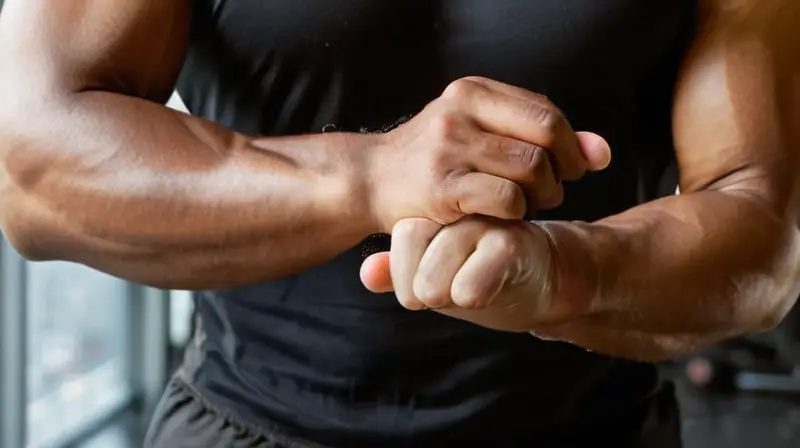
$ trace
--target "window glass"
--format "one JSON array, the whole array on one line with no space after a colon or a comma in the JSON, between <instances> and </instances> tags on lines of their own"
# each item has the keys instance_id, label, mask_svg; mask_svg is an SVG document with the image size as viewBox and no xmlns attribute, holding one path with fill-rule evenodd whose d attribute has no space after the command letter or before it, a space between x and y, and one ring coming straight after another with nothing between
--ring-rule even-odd
<instances>
[{"instance_id":1,"label":"window glass","mask_svg":"<svg viewBox=\"0 0 800 448\"><path fill-rule=\"evenodd\" d=\"M128 283L79 265L61 262L28 263L27 280L28 333L27 340L28 372L27 376L28 398L28 445L34 447L52 445L83 430L104 418L129 398L130 389L126 369L130 353L128 308Z\"/></svg>"}]
</instances>

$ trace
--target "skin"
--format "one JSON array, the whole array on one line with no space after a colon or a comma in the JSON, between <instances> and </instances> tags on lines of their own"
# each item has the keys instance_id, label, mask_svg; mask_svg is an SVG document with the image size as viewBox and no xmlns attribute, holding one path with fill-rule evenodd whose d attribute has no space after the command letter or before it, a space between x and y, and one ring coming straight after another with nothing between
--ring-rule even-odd
<instances>
[{"instance_id":1,"label":"skin","mask_svg":"<svg viewBox=\"0 0 800 448\"><path fill-rule=\"evenodd\" d=\"M324 262L354 246L371 233L388 232L402 218L424 217L445 225L473 213L518 220L531 211L557 205L564 194L559 179L573 180L608 163L608 145L598 135L574 132L561 113L543 96L531 101L501 92L488 80L457 80L410 122L388 135L338 133L261 139L239 134L210 122L164 108L188 48L191 0L138 0L53 2L45 0L7 0L0 21L0 174L0 224L6 236L27 259L76 261L119 277L154 286L181 289L225 288L267 281L297 273ZM557 177L544 147L551 151Z\"/></svg>"},{"instance_id":2,"label":"skin","mask_svg":"<svg viewBox=\"0 0 800 448\"><path fill-rule=\"evenodd\" d=\"M278 278L319 264L351 247L371 232L394 230L394 253L370 258L361 271L366 285L374 290L397 288L400 302L414 309L435 298L438 311L494 328L535 333L610 354L648 360L664 359L728 335L767 328L777 322L798 295L797 185L793 175L798 132L789 125L800 119L797 78L798 6L791 0L709 0L703 5L703 29L686 61L675 101L675 135L683 195L636 208L596 223L527 223L517 220L530 209L550 207L560 202L559 179L576 180L588 169L600 169L608 163L608 147L598 135L573 132L555 106L539 95L484 79L457 80L408 124L382 136L343 134L255 139L164 108L187 47L189 0L121 0L116 2L7 0L0 22L0 154L2 165L0 223L5 234L27 258L73 260L127 279L158 286L185 289L235 286ZM436 258L445 248L462 254L444 285L439 284ZM553 170L541 148L548 148L556 162ZM413 195L395 193L410 185L418 188Z\"/></svg>"},{"instance_id":3,"label":"skin","mask_svg":"<svg viewBox=\"0 0 800 448\"><path fill-rule=\"evenodd\" d=\"M428 308L478 324L509 331L530 331L542 337L564 340L598 352L647 361L667 360L732 335L774 328L800 295L800 240L798 236L798 150L800 146L800 34L800 3L793 0L708 0L702 3L700 30L686 58L674 98L674 134L680 177L680 195L655 201L594 223L556 222L525 226L507 221L470 217L445 227L424 219L403 220L396 225L392 253L374 255L362 268L363 283L375 291L395 290L401 303L411 309Z\"/></svg>"}]
</instances>

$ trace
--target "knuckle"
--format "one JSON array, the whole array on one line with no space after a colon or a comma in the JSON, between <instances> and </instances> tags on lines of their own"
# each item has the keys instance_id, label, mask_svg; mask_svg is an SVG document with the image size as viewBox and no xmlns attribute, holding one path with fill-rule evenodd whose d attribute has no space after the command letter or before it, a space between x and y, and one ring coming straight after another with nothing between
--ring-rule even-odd
<instances>
[{"instance_id":1,"label":"knuckle","mask_svg":"<svg viewBox=\"0 0 800 448\"><path fill-rule=\"evenodd\" d=\"M496 231L493 231L484 237L488 240L487 242L490 247L503 258L513 255L517 252L519 243L512 232L505 230L500 230Z\"/></svg>"},{"instance_id":2,"label":"knuckle","mask_svg":"<svg viewBox=\"0 0 800 448\"><path fill-rule=\"evenodd\" d=\"M545 147L550 147L555 141L558 130L561 125L563 118L560 112L552 106L535 102L529 102L527 107L524 113L527 118L536 123L542 134L542 140L540 144Z\"/></svg>"},{"instance_id":3,"label":"knuckle","mask_svg":"<svg viewBox=\"0 0 800 448\"><path fill-rule=\"evenodd\" d=\"M397 299L399 304L404 308L411 311L417 311L425 309L425 304L418 300L417 298L408 296L398 296Z\"/></svg>"},{"instance_id":4,"label":"knuckle","mask_svg":"<svg viewBox=\"0 0 800 448\"><path fill-rule=\"evenodd\" d=\"M502 206L509 210L517 210L520 204L525 202L524 194L521 189L517 184L510 181L500 182L496 188L495 195L495 200Z\"/></svg>"},{"instance_id":5,"label":"knuckle","mask_svg":"<svg viewBox=\"0 0 800 448\"><path fill-rule=\"evenodd\" d=\"M428 240L438 233L442 226L436 221L426 218L406 218L398 221L394 226L392 230L391 239L392 244L403 244L416 243L422 240Z\"/></svg>"},{"instance_id":6,"label":"knuckle","mask_svg":"<svg viewBox=\"0 0 800 448\"><path fill-rule=\"evenodd\" d=\"M469 96L474 93L479 86L476 82L468 78L460 78L450 83L444 90L442 94L442 97L455 100L459 100Z\"/></svg>"},{"instance_id":7,"label":"knuckle","mask_svg":"<svg viewBox=\"0 0 800 448\"><path fill-rule=\"evenodd\" d=\"M410 219L402 219L395 224L392 230L392 240L399 240L403 241L411 239L421 231L424 227L424 220L420 219L408 218Z\"/></svg>"},{"instance_id":8,"label":"knuckle","mask_svg":"<svg viewBox=\"0 0 800 448\"><path fill-rule=\"evenodd\" d=\"M482 83L488 81L489 81L489 79L485 77L477 76L467 76L460 79L471 82L478 83Z\"/></svg>"},{"instance_id":9,"label":"knuckle","mask_svg":"<svg viewBox=\"0 0 800 448\"><path fill-rule=\"evenodd\" d=\"M469 309L479 309L484 307L483 294L478 286L470 283L460 285L457 289L452 292L452 300L454 304L460 308Z\"/></svg>"},{"instance_id":10,"label":"knuckle","mask_svg":"<svg viewBox=\"0 0 800 448\"><path fill-rule=\"evenodd\" d=\"M453 178L445 178L432 187L429 193L433 213L429 218L444 226L450 225L462 218L464 214L461 209L460 203L464 200L466 195L459 191L458 185L463 182L463 176L453 176ZM442 167L442 171L445 171L447 167Z\"/></svg>"},{"instance_id":11,"label":"knuckle","mask_svg":"<svg viewBox=\"0 0 800 448\"><path fill-rule=\"evenodd\" d=\"M544 102L549 103L550 103L549 97L546 95L541 93L535 92L531 92L534 96L535 97Z\"/></svg>"},{"instance_id":12,"label":"knuckle","mask_svg":"<svg viewBox=\"0 0 800 448\"><path fill-rule=\"evenodd\" d=\"M475 83L465 78L460 78L452 82L445 87L442 93L443 97L451 99L459 99L470 94L473 90L475 86Z\"/></svg>"},{"instance_id":13,"label":"knuckle","mask_svg":"<svg viewBox=\"0 0 800 448\"><path fill-rule=\"evenodd\" d=\"M541 170L543 165L546 165L547 159L545 149L539 146L527 143L521 142L510 151L512 162L518 165L526 173L528 180L532 180Z\"/></svg>"},{"instance_id":14,"label":"knuckle","mask_svg":"<svg viewBox=\"0 0 800 448\"><path fill-rule=\"evenodd\" d=\"M429 308L434 309L444 308L449 304L449 298L447 292L442 290L441 289L429 284L419 285L415 283L414 288L415 294L420 302Z\"/></svg>"},{"instance_id":15,"label":"knuckle","mask_svg":"<svg viewBox=\"0 0 800 448\"><path fill-rule=\"evenodd\" d=\"M444 226L447 226L457 222L464 217L464 213L459 208L458 203L458 199L448 196L434 199L436 205L434 207L434 212L430 219Z\"/></svg>"}]
</instances>

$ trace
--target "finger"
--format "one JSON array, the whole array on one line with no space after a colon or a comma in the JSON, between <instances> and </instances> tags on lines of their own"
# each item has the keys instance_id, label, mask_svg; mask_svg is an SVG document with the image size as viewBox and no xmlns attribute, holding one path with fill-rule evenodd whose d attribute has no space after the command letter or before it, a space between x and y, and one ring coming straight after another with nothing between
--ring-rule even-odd
<instances>
[{"instance_id":1,"label":"finger","mask_svg":"<svg viewBox=\"0 0 800 448\"><path fill-rule=\"evenodd\" d=\"M488 131L525 141L549 149L555 158L558 177L565 180L576 180L583 176L589 167L587 159L584 155L578 138L561 111L545 97L523 89L483 78L472 77L455 81L445 91L444 96L449 96L466 108L481 127Z\"/></svg>"},{"instance_id":2,"label":"finger","mask_svg":"<svg viewBox=\"0 0 800 448\"><path fill-rule=\"evenodd\" d=\"M525 214L527 205L524 193L520 186L509 180L483 173L473 173L465 174L457 179L447 190L448 198L457 210L464 214L469 215L475 214L489 216L501 219L521 219Z\"/></svg>"},{"instance_id":3,"label":"finger","mask_svg":"<svg viewBox=\"0 0 800 448\"><path fill-rule=\"evenodd\" d=\"M417 299L413 290L413 282L420 261L426 249L433 238L438 233L442 226L432 221L422 218L410 218L399 221L394 227L392 233L392 244L389 261L392 284L399 303L406 308L412 310L426 309L424 303Z\"/></svg>"},{"instance_id":4,"label":"finger","mask_svg":"<svg viewBox=\"0 0 800 448\"><path fill-rule=\"evenodd\" d=\"M509 259L515 251L510 242L502 233L487 233L477 245L475 251L469 256L453 279L450 293L452 302L460 308L471 309L480 309L489 307L501 291L506 282L514 276L511 270L515 268L514 264Z\"/></svg>"},{"instance_id":5,"label":"finger","mask_svg":"<svg viewBox=\"0 0 800 448\"><path fill-rule=\"evenodd\" d=\"M587 169L591 171L599 171L607 168L611 161L611 152L609 144L599 135L589 132L575 132L579 141L582 152L587 161Z\"/></svg>"},{"instance_id":6,"label":"finger","mask_svg":"<svg viewBox=\"0 0 800 448\"><path fill-rule=\"evenodd\" d=\"M485 78L463 78L450 84L443 95L451 98L469 111L478 124L487 131L525 141L546 148L551 151L555 159L559 177L566 180L574 180L580 178L587 170L587 163L581 152L577 137L561 111L543 96Z\"/></svg>"},{"instance_id":7,"label":"finger","mask_svg":"<svg viewBox=\"0 0 800 448\"><path fill-rule=\"evenodd\" d=\"M390 267L390 256L389 252L381 252L372 255L365 259L361 266L360 273L360 277L363 284L369 291L376 293L385 293L393 291Z\"/></svg>"},{"instance_id":8,"label":"finger","mask_svg":"<svg viewBox=\"0 0 800 448\"><path fill-rule=\"evenodd\" d=\"M479 147L483 148L483 156L475 168L483 172L514 181L521 186L526 197L528 206L537 209L551 208L560 204L563 197L562 185L558 180L546 149L519 140L488 133L484 133L485 143Z\"/></svg>"},{"instance_id":9,"label":"finger","mask_svg":"<svg viewBox=\"0 0 800 448\"><path fill-rule=\"evenodd\" d=\"M450 295L452 281L461 266L474 250L477 236L485 225L474 220L464 219L444 228L433 238L422 256L413 281L413 291L417 299L424 303L429 309L439 309L452 306Z\"/></svg>"},{"instance_id":10,"label":"finger","mask_svg":"<svg viewBox=\"0 0 800 448\"><path fill-rule=\"evenodd\" d=\"M590 132L580 132L575 132L582 155L587 163L587 169L593 171L603 170L609 165L611 158L610 148L606 140L597 134ZM531 101L549 101L546 96L518 87L500 82L491 79L479 77L470 77L466 79L482 85L491 90Z\"/></svg>"},{"instance_id":11,"label":"finger","mask_svg":"<svg viewBox=\"0 0 800 448\"><path fill-rule=\"evenodd\" d=\"M533 199L534 210L527 210L526 216L530 221L536 217L535 210L547 210L555 208L561 205L564 199L564 191L563 184L559 182L556 186L555 190L551 196L536 195Z\"/></svg>"}]
</instances>

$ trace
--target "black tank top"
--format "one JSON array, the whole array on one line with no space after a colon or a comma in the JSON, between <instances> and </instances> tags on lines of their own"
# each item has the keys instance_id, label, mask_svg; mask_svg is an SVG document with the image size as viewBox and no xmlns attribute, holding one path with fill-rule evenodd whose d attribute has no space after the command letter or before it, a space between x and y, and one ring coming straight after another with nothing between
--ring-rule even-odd
<instances>
[{"instance_id":1,"label":"black tank top","mask_svg":"<svg viewBox=\"0 0 800 448\"><path fill-rule=\"evenodd\" d=\"M567 186L565 204L543 218L593 221L636 205L652 186L647 175L670 157L669 104L678 64L692 30L696 0L211 0L195 0L192 43L177 89L192 113L251 135L278 135L320 132L328 124L345 131L379 128L420 110L453 80L468 75L484 76L546 94L564 111L576 129L596 131L609 141L615 156L610 168ZM636 431L636 409L653 391L658 381L655 366L612 359L564 343L546 342L529 335L496 332L429 312L408 312L390 295L372 295L360 284L358 271L365 252L386 242L375 238L308 272L266 284L200 293L197 300L199 324L190 370L191 380L207 399L248 421L292 435L347 447L428 446L526 446L603 426Z\"/></svg>"}]
</instances>

